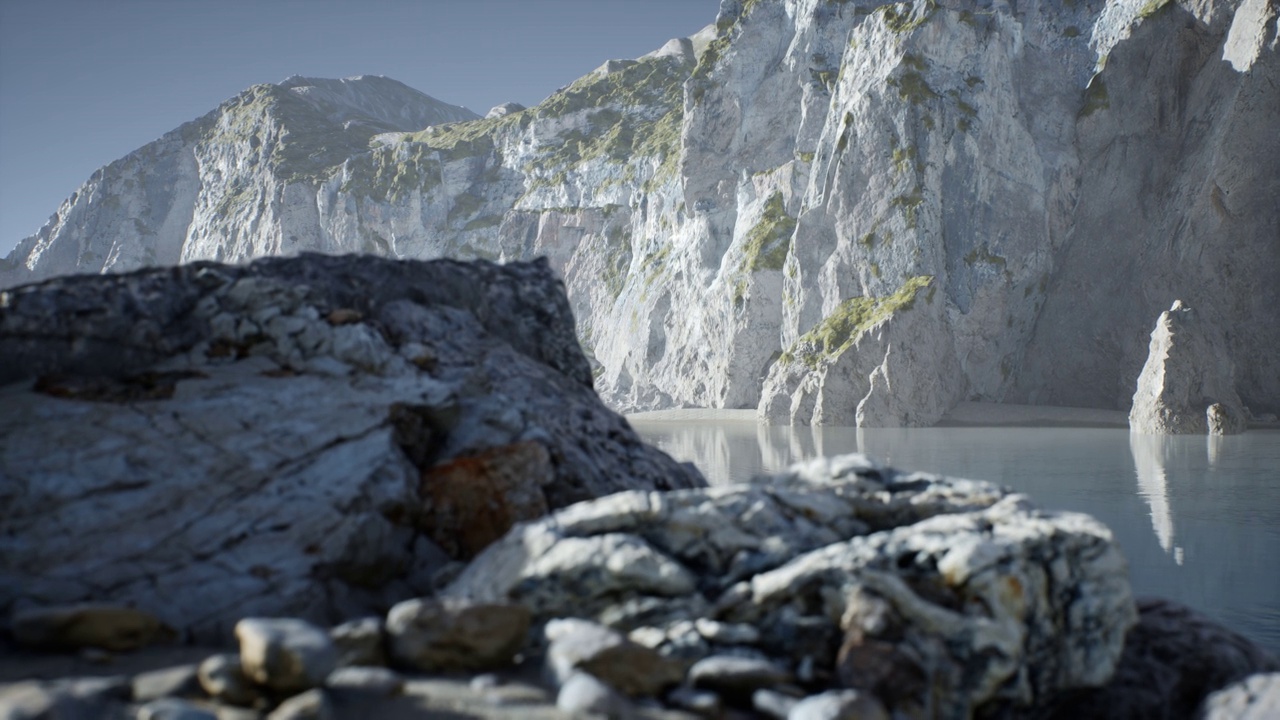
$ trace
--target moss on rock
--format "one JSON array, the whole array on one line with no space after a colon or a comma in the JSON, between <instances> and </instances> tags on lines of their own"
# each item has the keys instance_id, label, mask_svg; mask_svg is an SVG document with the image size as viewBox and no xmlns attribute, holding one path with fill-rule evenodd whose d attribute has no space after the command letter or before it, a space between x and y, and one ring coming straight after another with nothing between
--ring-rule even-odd
<instances>
[{"instance_id":1,"label":"moss on rock","mask_svg":"<svg viewBox=\"0 0 1280 720\"><path fill-rule=\"evenodd\" d=\"M753 228L748 232L744 252L743 269L753 273L765 270L781 270L785 262L791 239L797 224L797 220L786 213L782 193L779 191L770 196L766 202L761 218Z\"/></svg>"},{"instance_id":2,"label":"moss on rock","mask_svg":"<svg viewBox=\"0 0 1280 720\"><path fill-rule=\"evenodd\" d=\"M820 360L839 356L852 345L864 333L876 325L894 315L911 309L921 291L933 287L934 276L916 276L909 279L893 294L881 297L859 297L847 299L816 326L797 341L783 356L786 361L798 360L811 367L816 367ZM925 299L930 303L933 297L931 292Z\"/></svg>"}]
</instances>

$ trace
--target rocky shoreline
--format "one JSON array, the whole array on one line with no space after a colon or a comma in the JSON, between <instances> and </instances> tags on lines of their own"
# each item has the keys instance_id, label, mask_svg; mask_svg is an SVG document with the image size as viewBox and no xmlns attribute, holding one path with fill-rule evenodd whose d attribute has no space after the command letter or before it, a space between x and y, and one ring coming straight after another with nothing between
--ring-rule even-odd
<instances>
[{"instance_id":1,"label":"rocky shoreline","mask_svg":"<svg viewBox=\"0 0 1280 720\"><path fill-rule=\"evenodd\" d=\"M63 278L0 293L0 613L8 619L0 656L0 718L557 718L561 717L688 718L1242 717L1275 709L1278 662L1247 640L1172 602L1132 599L1125 560L1105 526L1085 514L1051 511L998 484L897 470L860 455L816 459L744 484L707 487L697 470L649 447L597 398L562 287L546 263L397 262L367 257L304 256L233 266L205 263L119 275Z\"/></svg>"}]
</instances>

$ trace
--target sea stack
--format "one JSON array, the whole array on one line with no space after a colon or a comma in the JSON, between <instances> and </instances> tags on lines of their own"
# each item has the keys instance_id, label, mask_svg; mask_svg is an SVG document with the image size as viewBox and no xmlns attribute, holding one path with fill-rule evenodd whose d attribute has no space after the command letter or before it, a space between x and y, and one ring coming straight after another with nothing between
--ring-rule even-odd
<instances>
[{"instance_id":1,"label":"sea stack","mask_svg":"<svg viewBox=\"0 0 1280 720\"><path fill-rule=\"evenodd\" d=\"M1145 434L1238 434L1246 429L1245 409L1235 389L1235 367L1225 351L1226 341L1220 326L1176 300L1168 311L1161 314L1151 335L1148 358L1138 380L1130 416L1130 429Z\"/></svg>"}]
</instances>

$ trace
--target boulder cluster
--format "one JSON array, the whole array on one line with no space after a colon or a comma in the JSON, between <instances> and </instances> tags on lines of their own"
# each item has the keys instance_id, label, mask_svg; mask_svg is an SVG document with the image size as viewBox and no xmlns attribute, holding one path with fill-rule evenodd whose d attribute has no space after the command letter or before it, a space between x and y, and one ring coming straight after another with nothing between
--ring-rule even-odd
<instances>
[{"instance_id":1,"label":"boulder cluster","mask_svg":"<svg viewBox=\"0 0 1280 720\"><path fill-rule=\"evenodd\" d=\"M0 294L0 612L8 618L0 662L0 718L248 719L253 718L746 718L1193 717L1266 712L1276 704L1276 661L1247 641L1181 607L1132 599L1127 567L1108 529L1087 515L1043 510L1027 497L991 483L896 470L859 455L818 459L742 484L707 487L696 471L647 446L596 397L562 289L546 264L430 263L308 256L237 267L203 264L110 277L64 278Z\"/></svg>"}]
</instances>

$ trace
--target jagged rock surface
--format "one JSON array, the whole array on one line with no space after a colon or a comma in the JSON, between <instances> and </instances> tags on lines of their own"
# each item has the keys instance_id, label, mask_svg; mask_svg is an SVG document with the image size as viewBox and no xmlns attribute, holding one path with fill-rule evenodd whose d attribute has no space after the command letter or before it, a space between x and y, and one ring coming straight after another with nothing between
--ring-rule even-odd
<instances>
[{"instance_id":1,"label":"jagged rock surface","mask_svg":"<svg viewBox=\"0 0 1280 720\"><path fill-rule=\"evenodd\" d=\"M121 275L71 277L0 293L0 584L0 610L87 601L132 605L203 637L222 637L238 617L290 615L328 622L358 616L430 590L434 571L480 547L476 524L495 536L544 510L631 488L665 489L701 485L697 472L646 446L592 391L589 365L577 347L564 291L545 262L509 264L395 261L376 258L307 256L236 266L201 263ZM513 475L500 460L508 455L531 471ZM441 544L461 537L474 545Z\"/></svg>"},{"instance_id":2,"label":"jagged rock surface","mask_svg":"<svg viewBox=\"0 0 1280 720\"><path fill-rule=\"evenodd\" d=\"M1280 662L1247 639L1215 623L1197 612L1167 600L1147 597L1138 601L1139 621L1126 635L1123 652L1113 677L1101 688L1066 694L1052 703L1043 717L1061 720L1086 717L1101 720L1125 720L1133 718L1162 718L1166 720L1191 720L1197 716L1196 711L1211 693L1261 673L1280 671ZM1225 709L1233 701L1220 703Z\"/></svg>"},{"instance_id":3,"label":"jagged rock surface","mask_svg":"<svg viewBox=\"0 0 1280 720\"><path fill-rule=\"evenodd\" d=\"M339 131L317 120L290 85L258 87L99 173L11 256L0 284L57 272L94 271L201 258L240 259L303 249L513 259L545 253L565 281L605 398L622 410L680 406L756 408L773 421L929 425L959 399L1126 409L1145 356L1149 320L1178 295L1230 327L1225 353L1237 364L1240 397L1260 414L1280 412L1280 265L1275 250L1280 231L1280 148L1272 127L1277 99L1277 7L1267 0L964 3L723 0L715 26L635 61L611 61L530 109L449 125L456 117L378 119L378 133ZM930 297L901 302L927 281Z\"/></svg>"},{"instance_id":4,"label":"jagged rock surface","mask_svg":"<svg viewBox=\"0 0 1280 720\"><path fill-rule=\"evenodd\" d=\"M758 484L661 493L633 491L575 505L518 528L480 555L442 594L482 602L516 602L529 608L538 622L569 615L593 618L670 657L694 664L688 676L723 678L701 685L750 693L798 677L804 682L850 687L873 693L892 710L914 717L969 717L980 708L1029 706L1060 691L1106 683L1120 655L1124 634L1136 620L1125 564L1106 529L1085 515L1040 512L1027 498L986 483L895 472L856 455L805 464ZM756 635L712 631L725 622L757 628ZM715 663L741 668L739 673L704 668Z\"/></svg>"},{"instance_id":5,"label":"jagged rock surface","mask_svg":"<svg viewBox=\"0 0 1280 720\"><path fill-rule=\"evenodd\" d=\"M1227 344L1222 327L1211 318L1177 300L1171 308L1160 315L1150 338L1148 358L1138 378L1129 418L1131 430L1146 434L1236 434L1246 429L1245 410L1236 391L1235 367L1226 351Z\"/></svg>"}]
</instances>

